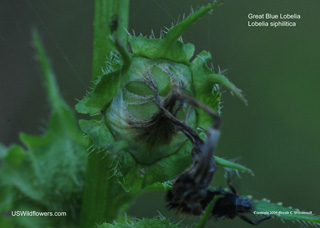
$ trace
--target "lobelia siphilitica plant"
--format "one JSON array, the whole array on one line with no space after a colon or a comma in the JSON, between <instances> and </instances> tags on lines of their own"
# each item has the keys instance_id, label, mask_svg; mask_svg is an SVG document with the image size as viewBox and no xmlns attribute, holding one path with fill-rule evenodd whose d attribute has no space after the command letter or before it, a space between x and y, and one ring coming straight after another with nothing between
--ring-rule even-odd
<instances>
[{"instance_id":1,"label":"lobelia siphilitica plant","mask_svg":"<svg viewBox=\"0 0 320 228\"><path fill-rule=\"evenodd\" d=\"M191 61L195 49L193 45L183 43L180 37L190 26L206 13L220 4L214 3L201 8L166 31L166 36L160 38L128 35L131 54L114 36L109 38L114 46L101 76L95 80L93 90L77 104L76 109L79 113L91 115L91 120L80 120L80 127L92 140L91 153L101 154L109 160L109 179L113 184L105 189L109 192L117 191L117 198L107 199L118 211L113 218L108 216L109 222L100 227L147 227L158 226L158 220L141 220L136 223L130 219L123 223L111 223L119 218L130 202L147 191L160 191L167 192L167 200L170 207L184 213L195 215L208 215L199 221L198 227L203 227L208 216L231 218L238 216L243 220L255 225L271 217L267 215L255 221L245 216L255 211L294 211L277 204L273 204L265 200L259 201L238 194L228 181L229 190L219 189L210 189L210 184L217 166L232 170L253 173L250 169L238 164L212 155L219 133L220 94L219 86L222 85L246 102L240 91L220 72L215 72L206 65L211 57L209 53L204 51L200 53ZM310 215L280 213L272 215L285 219L317 223L320 218ZM87 200L93 202L94 192L89 193L90 189L86 193ZM89 204L83 208L88 214L93 207ZM177 227L163 220L163 227ZM210 200L214 202L211 211L209 206ZM209 212L205 213L206 208Z\"/></svg>"},{"instance_id":2,"label":"lobelia siphilitica plant","mask_svg":"<svg viewBox=\"0 0 320 228\"><path fill-rule=\"evenodd\" d=\"M220 86L224 86L245 102L243 95L221 72L216 72L207 65L211 57L205 50L194 57L194 45L182 42L181 35L202 16L220 4L215 2L199 9L166 31L166 36L161 38L136 36L125 32L127 18L123 9L129 7L126 0L115 1L112 8L104 1L96 0L93 83L91 91L75 106L78 113L90 115L90 120L79 120L81 131L79 130L73 113L60 96L53 72L37 32L33 30L33 39L43 72L45 83L52 112L47 132L41 136L19 135L25 147L14 145L10 147L0 146L1 171L0 176L0 227L43 227L122 228L133 227L138 228L161 227L166 228L181 227L162 217L137 220L126 214L126 210L135 199L147 192L165 192L169 208L194 216L201 216L197 228L204 227L209 217L233 219L237 216L248 223L255 225L272 217L318 225L320 221L319 217L264 200L255 200L248 196L240 196L227 178L228 189L215 188L220 185L213 180L214 174L219 167L228 170L228 174L233 171L252 174L251 170L237 163L218 157L214 153L219 134L220 118ZM68 214L64 217L19 217L11 216L13 211L62 211ZM254 221L248 217L255 211L265 215ZM101 44L106 45L107 50L101 49ZM127 50L127 37L131 51ZM267 215L262 212L278 212ZM116 13L109 10L115 9Z\"/></svg>"}]
</instances>

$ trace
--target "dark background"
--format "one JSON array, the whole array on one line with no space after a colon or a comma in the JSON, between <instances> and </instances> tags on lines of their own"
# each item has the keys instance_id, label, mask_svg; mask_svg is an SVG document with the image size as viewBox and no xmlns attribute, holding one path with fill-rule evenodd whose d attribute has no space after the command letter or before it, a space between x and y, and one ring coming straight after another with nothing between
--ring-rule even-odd
<instances>
[{"instance_id":1,"label":"dark background","mask_svg":"<svg viewBox=\"0 0 320 228\"><path fill-rule=\"evenodd\" d=\"M243 173L240 178L234 177L234 184L242 194L250 194L259 199L265 197L274 202L281 202L285 205L313 211L320 215L319 205L320 141L320 109L319 100L320 71L319 67L320 59L320 16L318 12L320 5L318 0L301 1L297 0L268 1L256 0L227 0L211 15L206 15L183 36L183 41L196 44L196 54L203 50L208 50L213 54L213 66L228 70L227 77L243 90L250 106L245 106L242 102L227 91L223 95L223 119L222 132L216 154L229 159L236 158L238 162L254 170L255 177ZM92 56L93 10L93 1L71 0L67 1L31 0L0 0L0 142L8 145L19 142L18 133L23 132L30 134L40 134L44 131L49 114L49 107L47 103L40 72L30 40L30 30L34 26L39 29L54 68L63 95L72 108L76 103L76 99L81 99L90 85ZM130 2L130 30L134 29L136 33L150 34L152 28L158 37L162 26L169 26L185 13L189 14L191 5L195 8L210 1L182 0L136 0ZM185 225L196 221L166 210L162 194L148 194L141 197L132 207L129 213L139 218L156 216L160 213L174 221L184 220ZM247 27L247 13L261 14L298 13L303 18L297 21L297 27ZM207 227L246 227L251 226L241 221L222 220ZM283 224L278 220L264 222L258 227L301 227L290 222ZM225 184L221 168L215 178L216 183Z\"/></svg>"}]
</instances>

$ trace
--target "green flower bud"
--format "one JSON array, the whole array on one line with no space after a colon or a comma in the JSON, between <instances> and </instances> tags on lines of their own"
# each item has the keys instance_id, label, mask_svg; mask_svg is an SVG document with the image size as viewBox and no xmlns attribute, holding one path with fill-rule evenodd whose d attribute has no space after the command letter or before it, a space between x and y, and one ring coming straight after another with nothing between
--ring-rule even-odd
<instances>
[{"instance_id":1,"label":"green flower bud","mask_svg":"<svg viewBox=\"0 0 320 228\"><path fill-rule=\"evenodd\" d=\"M202 52L190 63L190 59L194 56L194 44L184 44L179 37L198 19L207 12L216 7L219 3L213 3L201 8L176 25L169 29L164 39L129 36L129 42L133 53L129 54L115 39L114 43L119 54L114 54L107 62L106 74L101 76L97 81L92 91L76 105L77 112L100 116L88 121L80 121L81 128L93 139L93 146L97 148L108 148L114 143L126 141L128 151L137 163L149 165L176 153L187 142L187 138L180 132L164 117L159 109L159 101L180 120L193 128L200 127L206 129L212 124L212 119L200 110L196 110L188 104L170 103L171 92L174 86L180 87L184 92L219 112L220 94L217 83L221 83L241 97L239 90L222 75L216 74L208 67L206 62L210 60L211 56L208 52Z\"/></svg>"},{"instance_id":2,"label":"green flower bud","mask_svg":"<svg viewBox=\"0 0 320 228\"><path fill-rule=\"evenodd\" d=\"M185 142L186 138L181 132L177 132L174 126L161 113L155 101L155 93L158 93L162 104L169 96L174 84L176 84L185 91L192 95L192 78L190 69L188 66L168 60L149 59L141 57L133 57L130 69L122 76L121 81L120 89L113 99L105 114L109 126L116 140L123 140L129 143L130 152L137 162L144 164L150 164L164 157L170 156L178 151ZM195 109L188 105L184 104L177 113L177 117L189 125L194 127L196 123Z\"/></svg>"}]
</instances>

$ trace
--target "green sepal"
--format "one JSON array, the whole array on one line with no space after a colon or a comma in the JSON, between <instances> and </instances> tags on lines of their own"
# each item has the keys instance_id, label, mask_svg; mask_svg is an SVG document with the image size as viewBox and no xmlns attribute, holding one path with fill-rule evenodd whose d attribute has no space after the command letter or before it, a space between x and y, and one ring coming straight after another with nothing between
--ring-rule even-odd
<instances>
[{"instance_id":1,"label":"green sepal","mask_svg":"<svg viewBox=\"0 0 320 228\"><path fill-rule=\"evenodd\" d=\"M128 152L122 151L119 153L114 153L115 157L118 161L115 166L114 175L118 175L119 179L119 183L123 186L124 190L128 192L132 191L137 192L141 190L145 192L153 191L164 192L171 188L171 181L175 179L183 173L186 169L190 167L192 163L192 159L190 153L192 146L190 142L188 142L176 153L168 157L162 159L157 162L150 165L141 165L137 164ZM218 166L235 170L253 175L252 170L240 164L215 156L216 162Z\"/></svg>"},{"instance_id":2,"label":"green sepal","mask_svg":"<svg viewBox=\"0 0 320 228\"><path fill-rule=\"evenodd\" d=\"M166 43L165 42L165 46L168 50L170 48L172 43L178 39L189 27L204 15L211 10L212 10L216 7L222 3L220 2L215 2L202 7L198 10L192 14L176 25L169 29L169 30L165 39Z\"/></svg>"},{"instance_id":3,"label":"green sepal","mask_svg":"<svg viewBox=\"0 0 320 228\"><path fill-rule=\"evenodd\" d=\"M129 168L128 164L126 167L127 169L125 173L126 173L126 175L122 177L122 175L119 175L118 182L121 185L125 192L130 193L134 196L136 197L143 193L141 191L141 190L144 177L144 173L143 173L141 168L134 163L132 164L134 165ZM133 161L134 160L130 161L133 162ZM128 159L129 155L127 158Z\"/></svg>"},{"instance_id":4,"label":"green sepal","mask_svg":"<svg viewBox=\"0 0 320 228\"><path fill-rule=\"evenodd\" d=\"M136 192L140 190L144 192L154 191L163 192L167 191L171 186L170 182L180 176L185 170L191 166L192 160L190 153L192 146L190 142L187 142L178 152L168 157L162 159L157 162L150 165L143 165L137 164L130 154L131 153L126 152L129 148L117 152L109 151L114 155L115 159L114 172L113 176L118 176L118 182L123 186L124 190L128 192L132 191ZM252 170L240 164L215 156L215 159L218 166L235 170L253 175Z\"/></svg>"},{"instance_id":5,"label":"green sepal","mask_svg":"<svg viewBox=\"0 0 320 228\"><path fill-rule=\"evenodd\" d=\"M218 84L223 85L245 102L246 101L241 93L241 91L224 76L216 73L208 67L207 62L211 60L211 53L203 51L191 62L191 69L192 73L193 83L195 94L195 98L207 106L215 110L219 113L221 108L219 107L221 94L219 88ZM212 118L208 115L202 110L198 110L199 113L198 126L206 130L212 123Z\"/></svg>"},{"instance_id":6,"label":"green sepal","mask_svg":"<svg viewBox=\"0 0 320 228\"><path fill-rule=\"evenodd\" d=\"M236 171L238 171L251 174L252 175L254 175L253 171L250 169L242 165L232 161L228 160L225 159L218 156L214 156L215 160L217 165L223 167L223 168L232 169ZM203 131L201 131L199 135L202 139L204 141L206 141L207 138L205 132ZM209 119L207 120L208 122L206 123L209 123ZM212 117L211 120L212 122Z\"/></svg>"},{"instance_id":7,"label":"green sepal","mask_svg":"<svg viewBox=\"0 0 320 228\"><path fill-rule=\"evenodd\" d=\"M252 175L254 175L252 170L240 164L233 162L229 160L224 159L217 156L215 156L215 158L217 165L221 166L225 168L228 168L243 172L248 173Z\"/></svg>"},{"instance_id":8,"label":"green sepal","mask_svg":"<svg viewBox=\"0 0 320 228\"><path fill-rule=\"evenodd\" d=\"M116 49L114 53L107 59L106 64L108 69L104 70L105 74L99 76L97 80L93 84L93 90L75 105L77 112L84 114L96 115L102 112L106 107L119 90L121 77L131 66L131 57L127 51L122 45L117 38L109 37L107 40L113 44ZM121 59L117 58L121 55ZM111 68L114 71L110 71Z\"/></svg>"},{"instance_id":9,"label":"green sepal","mask_svg":"<svg viewBox=\"0 0 320 228\"><path fill-rule=\"evenodd\" d=\"M223 75L221 74L210 74L208 78L208 79L211 83L218 84L225 86L228 89L244 102L247 106L247 101L243 95L241 90L239 89Z\"/></svg>"},{"instance_id":10,"label":"green sepal","mask_svg":"<svg viewBox=\"0 0 320 228\"><path fill-rule=\"evenodd\" d=\"M169 190L171 187L171 181L180 175L183 171L189 167L192 162L191 155L182 150L176 154L152 164L153 165L143 165L137 164L130 154L127 152L113 153L115 158L114 163L112 176L117 178L118 182L123 188L126 192L130 192L133 196L137 197L143 193L152 191L163 192Z\"/></svg>"},{"instance_id":11,"label":"green sepal","mask_svg":"<svg viewBox=\"0 0 320 228\"><path fill-rule=\"evenodd\" d=\"M195 58L191 64L192 77L195 94L195 98L202 103L220 113L220 108L219 106L221 98L221 94L218 87L216 86L208 80L209 75L213 73L211 69L207 65L207 61L211 60L211 56L209 52L203 51ZM212 124L212 117L202 110L198 109L199 114L198 117L198 127L204 129L208 129Z\"/></svg>"},{"instance_id":12,"label":"green sepal","mask_svg":"<svg viewBox=\"0 0 320 228\"><path fill-rule=\"evenodd\" d=\"M221 3L213 3L199 9L199 10L192 14L182 21L168 30L167 35L165 39L149 39L145 37L137 37L130 35L129 38L129 42L133 51L134 55L136 55L148 58L163 58L171 60L177 63L189 64L189 62L194 53L194 45L190 44L183 44L178 38L194 23L205 14L220 4Z\"/></svg>"},{"instance_id":13,"label":"green sepal","mask_svg":"<svg viewBox=\"0 0 320 228\"><path fill-rule=\"evenodd\" d=\"M105 109L108 104L116 94L118 92L120 84L120 80L121 76L119 71L118 71L107 74L103 75L102 75L91 92L76 104L76 108L77 112L84 114L96 115L100 113Z\"/></svg>"},{"instance_id":14,"label":"green sepal","mask_svg":"<svg viewBox=\"0 0 320 228\"><path fill-rule=\"evenodd\" d=\"M149 192L166 192L171 189L172 189L172 185L173 181L168 181L166 182L157 182L144 188L142 192L144 193Z\"/></svg>"},{"instance_id":15,"label":"green sepal","mask_svg":"<svg viewBox=\"0 0 320 228\"><path fill-rule=\"evenodd\" d=\"M187 143L176 153L168 157L162 159L157 162L150 165L143 165L136 163L132 156L128 151L129 148L125 148L121 150L115 151L114 146L111 146L107 153L113 157L112 167L109 168L112 170L112 177L116 177L118 182L126 192L130 192L133 197L137 197L143 193L152 191L163 192L169 190L171 187L171 181L176 178L192 164L191 154L186 151L191 151L191 143Z\"/></svg>"},{"instance_id":16,"label":"green sepal","mask_svg":"<svg viewBox=\"0 0 320 228\"><path fill-rule=\"evenodd\" d=\"M129 36L128 40L131 46L134 55L149 58L162 58L174 61L174 62L179 63L189 64L189 59L193 56L195 48L193 44L183 44L181 41L177 40L171 44L170 48L166 48L167 43L166 40L160 39L150 39L145 37L141 37Z\"/></svg>"},{"instance_id":17,"label":"green sepal","mask_svg":"<svg viewBox=\"0 0 320 228\"><path fill-rule=\"evenodd\" d=\"M144 182L144 188L157 191L166 191L170 188L170 184L168 187L168 182L172 181L179 176L188 168L189 168L192 163L191 155L187 152L191 150L191 145L185 145L183 149L180 150L175 154L167 158L161 160L147 168L146 169L146 176ZM215 156L215 159L218 166L235 170L253 175L253 171L250 169L240 164ZM189 147L189 150L185 149Z\"/></svg>"},{"instance_id":18,"label":"green sepal","mask_svg":"<svg viewBox=\"0 0 320 228\"><path fill-rule=\"evenodd\" d=\"M192 143L188 142L184 144L184 145L177 153L166 158L164 158L146 168L147 173L145 179L144 183L144 187L151 186L152 184L159 183L165 183L165 182L173 180L179 176L192 164L192 160L190 152L192 148L191 144Z\"/></svg>"},{"instance_id":19,"label":"green sepal","mask_svg":"<svg viewBox=\"0 0 320 228\"><path fill-rule=\"evenodd\" d=\"M232 92L243 101L246 103L247 102L240 90L223 75L219 74L216 74L213 70L208 67L207 62L211 60L211 55L210 53L206 51L202 51L191 63L191 67L193 75L193 81L196 92L196 97L203 93L210 93L214 84L220 84L224 86ZM197 93L198 90L198 95Z\"/></svg>"},{"instance_id":20,"label":"green sepal","mask_svg":"<svg viewBox=\"0 0 320 228\"><path fill-rule=\"evenodd\" d=\"M118 39L116 39L118 38L114 39L114 43L117 50L120 54L122 58L122 67L121 71L122 73L126 71L130 68L131 62L131 57L128 52L126 48L122 45Z\"/></svg>"},{"instance_id":21,"label":"green sepal","mask_svg":"<svg viewBox=\"0 0 320 228\"><path fill-rule=\"evenodd\" d=\"M82 120L84 119L79 120L79 124L82 131L86 133L90 138L92 141L94 148L97 149L103 148L104 149L110 146L110 144L115 141L114 140L113 136L108 128L105 123L104 119L102 118L99 120L94 119L88 120Z\"/></svg>"}]
</instances>

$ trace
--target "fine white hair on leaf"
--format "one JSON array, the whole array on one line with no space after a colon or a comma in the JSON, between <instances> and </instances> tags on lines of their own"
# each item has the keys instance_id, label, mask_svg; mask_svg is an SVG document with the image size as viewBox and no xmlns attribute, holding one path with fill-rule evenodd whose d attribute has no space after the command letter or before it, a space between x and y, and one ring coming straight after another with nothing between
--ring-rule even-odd
<instances>
[{"instance_id":1,"label":"fine white hair on leaf","mask_svg":"<svg viewBox=\"0 0 320 228\"><path fill-rule=\"evenodd\" d=\"M154 38L155 39L156 38L154 32L152 28L150 38L153 39Z\"/></svg>"},{"instance_id":2,"label":"fine white hair on leaf","mask_svg":"<svg viewBox=\"0 0 320 228\"><path fill-rule=\"evenodd\" d=\"M208 13L209 15L213 15L214 9L212 9L208 11Z\"/></svg>"},{"instance_id":3,"label":"fine white hair on leaf","mask_svg":"<svg viewBox=\"0 0 320 228\"><path fill-rule=\"evenodd\" d=\"M235 170L235 172L239 179L241 179L241 178L240 174L238 170Z\"/></svg>"},{"instance_id":4,"label":"fine white hair on leaf","mask_svg":"<svg viewBox=\"0 0 320 228\"><path fill-rule=\"evenodd\" d=\"M177 19L176 24L179 24L182 20L181 19L181 15L179 14Z\"/></svg>"},{"instance_id":5,"label":"fine white hair on leaf","mask_svg":"<svg viewBox=\"0 0 320 228\"><path fill-rule=\"evenodd\" d=\"M190 9L191 7L190 14L191 15L193 15L195 12L194 8L191 6Z\"/></svg>"},{"instance_id":6,"label":"fine white hair on leaf","mask_svg":"<svg viewBox=\"0 0 320 228\"><path fill-rule=\"evenodd\" d=\"M163 215L161 213L158 209L157 211L158 215L155 217L158 218L160 220L166 220L166 217Z\"/></svg>"},{"instance_id":7,"label":"fine white hair on leaf","mask_svg":"<svg viewBox=\"0 0 320 228\"><path fill-rule=\"evenodd\" d=\"M228 70L229 69L225 69L221 70L220 66L218 64L218 74L223 75L225 76Z\"/></svg>"},{"instance_id":8,"label":"fine white hair on leaf","mask_svg":"<svg viewBox=\"0 0 320 228\"><path fill-rule=\"evenodd\" d=\"M87 151L89 151L93 148L93 144L91 144L87 149Z\"/></svg>"},{"instance_id":9,"label":"fine white hair on leaf","mask_svg":"<svg viewBox=\"0 0 320 228\"><path fill-rule=\"evenodd\" d=\"M206 62L206 61L201 55L197 55L197 57L201 59L205 64Z\"/></svg>"},{"instance_id":10,"label":"fine white hair on leaf","mask_svg":"<svg viewBox=\"0 0 320 228\"><path fill-rule=\"evenodd\" d=\"M130 35L131 37L131 35L127 29L125 27L124 29L129 37Z\"/></svg>"},{"instance_id":11,"label":"fine white hair on leaf","mask_svg":"<svg viewBox=\"0 0 320 228\"><path fill-rule=\"evenodd\" d=\"M160 33L160 34L159 38L162 39L164 38L163 30L161 28Z\"/></svg>"},{"instance_id":12,"label":"fine white hair on leaf","mask_svg":"<svg viewBox=\"0 0 320 228\"><path fill-rule=\"evenodd\" d=\"M178 221L172 224L179 226L181 225L181 223L185 220L182 220ZM187 227L188 227L188 225L184 226Z\"/></svg>"}]
</instances>

